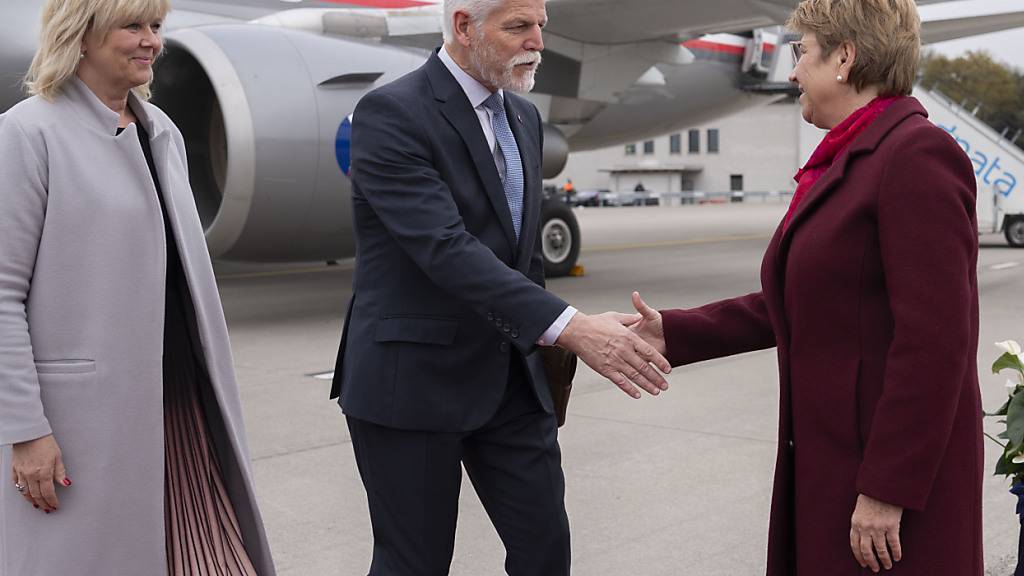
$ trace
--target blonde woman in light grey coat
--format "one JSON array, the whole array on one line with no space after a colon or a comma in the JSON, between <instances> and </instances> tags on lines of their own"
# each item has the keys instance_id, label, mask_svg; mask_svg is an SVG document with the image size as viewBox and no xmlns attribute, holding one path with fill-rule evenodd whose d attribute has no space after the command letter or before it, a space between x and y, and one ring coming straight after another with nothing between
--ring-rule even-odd
<instances>
[{"instance_id":1,"label":"blonde woman in light grey coat","mask_svg":"<svg viewBox=\"0 0 1024 576\"><path fill-rule=\"evenodd\" d=\"M274 575L274 570L252 484L252 475L223 312L190 187L183 138L167 116L146 101L154 60L162 49L159 26L169 8L166 0L48 0L44 9L41 43L26 83L33 96L0 116L0 470L10 470L10 481L0 481L0 576Z\"/></svg>"}]
</instances>

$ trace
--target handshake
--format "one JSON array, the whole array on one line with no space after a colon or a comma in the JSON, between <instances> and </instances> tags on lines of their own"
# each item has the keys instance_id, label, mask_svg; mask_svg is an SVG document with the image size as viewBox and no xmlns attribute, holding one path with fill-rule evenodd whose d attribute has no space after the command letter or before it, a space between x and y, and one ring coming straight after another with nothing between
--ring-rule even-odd
<instances>
[{"instance_id":1,"label":"handshake","mask_svg":"<svg viewBox=\"0 0 1024 576\"><path fill-rule=\"evenodd\" d=\"M586 364L635 399L641 398L640 388L652 395L657 395L669 386L663 375L671 372L671 366L665 357L666 347L661 314L646 304L638 293L633 292L632 300L637 313L629 314L610 312L592 316L577 312L556 341L557 345L573 352Z\"/></svg>"}]
</instances>

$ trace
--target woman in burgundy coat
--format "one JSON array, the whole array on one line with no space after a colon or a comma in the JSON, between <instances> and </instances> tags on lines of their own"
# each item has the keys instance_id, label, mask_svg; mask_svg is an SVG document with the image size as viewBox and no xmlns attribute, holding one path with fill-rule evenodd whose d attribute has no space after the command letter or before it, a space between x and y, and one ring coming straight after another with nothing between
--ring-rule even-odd
<instances>
[{"instance_id":1,"label":"woman in burgundy coat","mask_svg":"<svg viewBox=\"0 0 1024 576\"><path fill-rule=\"evenodd\" d=\"M982 576L981 486L983 461L980 395L977 379L978 299L976 280L977 241L974 174L970 161L950 136L929 122L925 110L910 94L919 57L919 19L913 0L803 0L787 25L804 36L793 45L799 59L790 79L800 85L803 119L831 132L797 176L798 190L763 259L760 292L688 310L653 311L634 293L634 303L645 319L633 328L677 365L777 346L781 385L779 439L768 547L768 576L852 576L884 570L903 576Z\"/></svg>"}]
</instances>

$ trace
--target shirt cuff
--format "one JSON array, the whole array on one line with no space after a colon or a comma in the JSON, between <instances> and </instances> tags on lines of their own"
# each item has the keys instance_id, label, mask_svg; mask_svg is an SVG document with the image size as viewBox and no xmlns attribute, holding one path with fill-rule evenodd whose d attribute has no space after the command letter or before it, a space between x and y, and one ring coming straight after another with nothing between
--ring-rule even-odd
<instances>
[{"instance_id":1,"label":"shirt cuff","mask_svg":"<svg viewBox=\"0 0 1024 576\"><path fill-rule=\"evenodd\" d=\"M542 335L537 344L543 346L553 346L563 331L577 312L577 309L571 306L567 306L565 310L560 315Z\"/></svg>"}]
</instances>

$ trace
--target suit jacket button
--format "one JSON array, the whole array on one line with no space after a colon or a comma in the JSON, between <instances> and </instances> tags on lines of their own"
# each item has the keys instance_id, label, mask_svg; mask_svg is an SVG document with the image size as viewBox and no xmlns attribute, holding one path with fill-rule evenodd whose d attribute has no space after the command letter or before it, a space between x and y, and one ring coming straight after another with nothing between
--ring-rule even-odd
<instances>
[{"instance_id":1,"label":"suit jacket button","mask_svg":"<svg viewBox=\"0 0 1024 576\"><path fill-rule=\"evenodd\" d=\"M516 329L512 329L510 334L512 338L518 338L519 336L519 331Z\"/></svg>"},{"instance_id":2,"label":"suit jacket button","mask_svg":"<svg viewBox=\"0 0 1024 576\"><path fill-rule=\"evenodd\" d=\"M489 321L493 321L494 319L494 314L492 313L488 313L487 316L487 320Z\"/></svg>"},{"instance_id":3,"label":"suit jacket button","mask_svg":"<svg viewBox=\"0 0 1024 576\"><path fill-rule=\"evenodd\" d=\"M501 352L508 352L509 348L509 346L507 342L502 342L499 344L499 348Z\"/></svg>"},{"instance_id":4,"label":"suit jacket button","mask_svg":"<svg viewBox=\"0 0 1024 576\"><path fill-rule=\"evenodd\" d=\"M511 331L511 327L507 324L505 324L502 329L504 331L502 332L508 333Z\"/></svg>"},{"instance_id":5,"label":"suit jacket button","mask_svg":"<svg viewBox=\"0 0 1024 576\"><path fill-rule=\"evenodd\" d=\"M788 446L790 450L794 449L794 442L793 440L789 440L788 442Z\"/></svg>"}]
</instances>

